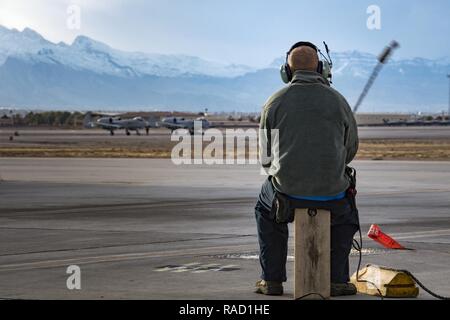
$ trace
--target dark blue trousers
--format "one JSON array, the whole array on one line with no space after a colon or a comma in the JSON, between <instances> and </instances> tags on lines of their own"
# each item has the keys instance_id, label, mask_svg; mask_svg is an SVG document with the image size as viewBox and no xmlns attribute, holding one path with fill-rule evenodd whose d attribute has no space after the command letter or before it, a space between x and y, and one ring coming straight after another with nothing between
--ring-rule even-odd
<instances>
[{"instance_id":1,"label":"dark blue trousers","mask_svg":"<svg viewBox=\"0 0 450 320\"><path fill-rule=\"evenodd\" d=\"M272 203L275 196L275 190L269 178L264 182L255 209L255 213L260 251L260 263L262 270L261 279L268 281L286 282L286 274L286 263L288 247L288 225L285 223L277 223L274 216L271 212ZM313 207L316 205L323 208L329 209L331 213L331 282L336 283L345 283L349 281L349 255L352 245L353 237L358 228L358 219L357 214L352 208L348 199L320 202L304 200L305 207Z\"/></svg>"}]
</instances>

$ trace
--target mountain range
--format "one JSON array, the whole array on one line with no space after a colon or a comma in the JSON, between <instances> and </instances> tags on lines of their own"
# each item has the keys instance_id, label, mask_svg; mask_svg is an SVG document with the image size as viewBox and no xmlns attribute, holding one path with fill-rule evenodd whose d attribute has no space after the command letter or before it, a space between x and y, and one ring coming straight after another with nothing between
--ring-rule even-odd
<instances>
[{"instance_id":1,"label":"mountain range","mask_svg":"<svg viewBox=\"0 0 450 320\"><path fill-rule=\"evenodd\" d=\"M119 51L103 43L84 36L78 36L70 45L63 42L54 43L47 40L34 30L27 28L21 31L0 26L0 107L45 109L86 110L159 110L200 111L207 107L210 111L234 111L251 112L258 111L268 97L283 86L278 70L284 58L277 58L266 67L257 69L249 66L208 61L194 56ZM439 112L447 109L448 87L446 76L450 71L450 57L434 60L421 58L409 59L393 59L385 66L360 110L374 112ZM359 51L331 52L334 64L333 73L333 86L345 96L351 105L355 103L377 61L377 56Z\"/></svg>"}]
</instances>

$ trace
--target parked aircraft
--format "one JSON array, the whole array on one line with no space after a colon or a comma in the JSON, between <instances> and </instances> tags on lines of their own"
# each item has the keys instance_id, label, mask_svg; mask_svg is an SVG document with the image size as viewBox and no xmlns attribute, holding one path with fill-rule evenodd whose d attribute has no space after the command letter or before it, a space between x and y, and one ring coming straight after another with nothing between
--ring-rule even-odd
<instances>
[{"instance_id":1,"label":"parked aircraft","mask_svg":"<svg viewBox=\"0 0 450 320\"><path fill-rule=\"evenodd\" d=\"M115 130L124 129L126 133L126 135L130 135L130 131L136 131L136 135L140 135L140 130L146 130L147 136L149 132L149 128L156 127L158 126L157 122L153 119L145 120L141 117L137 117L125 119L122 119L120 116L111 114L99 114L103 116L97 119L98 120L93 121L91 112L88 112L85 117L84 122L85 127L99 127L109 131L110 135L114 135Z\"/></svg>"},{"instance_id":2,"label":"parked aircraft","mask_svg":"<svg viewBox=\"0 0 450 320\"><path fill-rule=\"evenodd\" d=\"M200 117L196 119L187 119L183 117L167 117L162 119L159 125L167 128L173 131L177 129L187 129L192 136L195 132L194 131L194 122L197 121L201 121L202 125L202 129L207 129L211 127L211 126L210 122L203 117Z\"/></svg>"}]
</instances>

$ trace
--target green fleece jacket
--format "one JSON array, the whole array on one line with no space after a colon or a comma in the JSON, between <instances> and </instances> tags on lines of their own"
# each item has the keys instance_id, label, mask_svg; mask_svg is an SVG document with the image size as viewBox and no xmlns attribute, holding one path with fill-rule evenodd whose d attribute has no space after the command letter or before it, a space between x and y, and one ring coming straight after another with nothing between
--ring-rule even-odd
<instances>
[{"instance_id":1,"label":"green fleece jacket","mask_svg":"<svg viewBox=\"0 0 450 320\"><path fill-rule=\"evenodd\" d=\"M304 71L296 71L290 84L274 94L269 98L264 107L261 116L260 128L266 133L264 139L260 139L260 143L273 149L273 134L278 128L278 153L269 151L270 156L267 161L262 159L263 165L273 177L272 181L277 190L288 195L307 196L334 196L348 189L348 181L345 176L345 168L354 158L358 148L358 140L357 125L351 109L344 97L331 87L328 81L316 72Z\"/></svg>"}]
</instances>

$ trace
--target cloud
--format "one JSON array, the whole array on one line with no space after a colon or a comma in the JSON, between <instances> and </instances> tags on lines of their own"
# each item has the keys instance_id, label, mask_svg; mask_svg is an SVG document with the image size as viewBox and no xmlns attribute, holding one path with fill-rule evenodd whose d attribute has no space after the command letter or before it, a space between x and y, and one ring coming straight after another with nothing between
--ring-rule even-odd
<instances>
[{"instance_id":1,"label":"cloud","mask_svg":"<svg viewBox=\"0 0 450 320\"><path fill-rule=\"evenodd\" d=\"M96 27L89 28L88 21L95 21L95 18L87 19L83 19L83 17L94 17L100 14L106 15L115 13L123 10L124 0L21 0L0 0L0 25L10 28L14 28L21 30L28 27L37 31L46 38L54 42L64 41L69 43L79 34L92 32ZM81 30L72 30L67 27L68 14L67 10L70 5L76 5L80 7L81 11L81 17L83 22Z\"/></svg>"},{"instance_id":2,"label":"cloud","mask_svg":"<svg viewBox=\"0 0 450 320\"><path fill-rule=\"evenodd\" d=\"M125 1L123 0L36 0L32 1L28 0L0 0L0 24L10 28L16 28L20 30L26 27L30 27L42 32L50 29L49 26L56 28L64 27L63 23L67 17L67 8L71 5L78 5L81 9L83 13L90 14L114 12L120 10Z\"/></svg>"},{"instance_id":3,"label":"cloud","mask_svg":"<svg viewBox=\"0 0 450 320\"><path fill-rule=\"evenodd\" d=\"M249 64L255 66L263 66L282 54L291 44L301 39L306 39L320 44L322 40L328 40L332 50L339 51L354 49L377 54L388 41L395 37L402 45L399 56L418 56L430 57L443 56L449 52L450 43L441 40L449 33L450 21L445 17L450 7L448 0L423 1L411 0L407 3L384 0L378 0L382 13L382 30L369 31L366 26L366 7L374 2L367 0L355 2L350 0L328 1L326 7L320 2L286 0L283 7L290 10L281 10L278 1L238 0L14 0L0 0L0 24L21 30L26 27L32 28L53 42L65 41L70 44L77 35L82 34L124 50L166 53L182 53L199 56L211 60ZM81 29L67 29L68 5L78 5L81 10ZM427 39L431 44L424 47L422 39Z\"/></svg>"}]
</instances>

